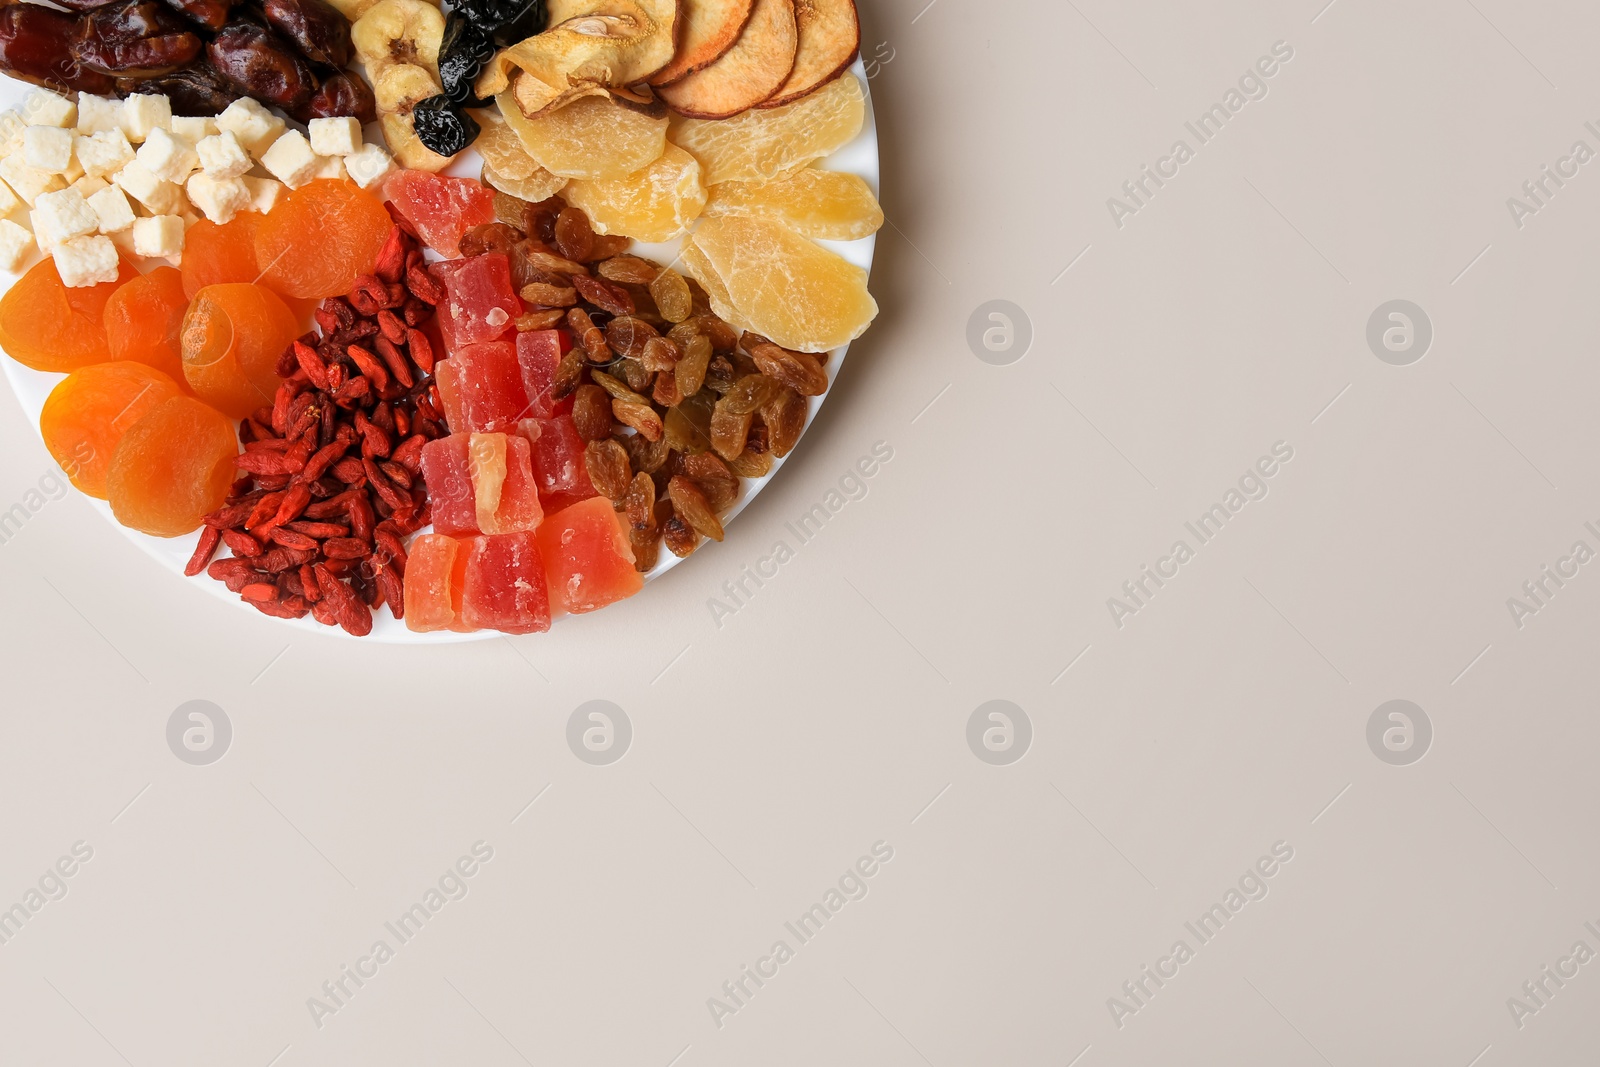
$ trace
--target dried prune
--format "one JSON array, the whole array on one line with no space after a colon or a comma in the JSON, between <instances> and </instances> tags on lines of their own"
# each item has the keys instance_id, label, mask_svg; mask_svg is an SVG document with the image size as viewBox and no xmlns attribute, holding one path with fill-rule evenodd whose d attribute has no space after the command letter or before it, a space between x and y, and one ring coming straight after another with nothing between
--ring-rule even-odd
<instances>
[{"instance_id":1,"label":"dried prune","mask_svg":"<svg viewBox=\"0 0 1600 1067\"><path fill-rule=\"evenodd\" d=\"M85 66L108 73L132 77L147 77L168 73L190 63L200 54L202 43L185 22L164 5L153 0L125 0L121 3L99 8L81 17L78 37L72 44L72 54Z\"/></svg>"},{"instance_id":2,"label":"dried prune","mask_svg":"<svg viewBox=\"0 0 1600 1067\"><path fill-rule=\"evenodd\" d=\"M438 60L440 79L446 96L457 106L479 106L472 86L483 66L493 55L496 47L488 30L456 11L451 13L447 18Z\"/></svg>"},{"instance_id":3,"label":"dried prune","mask_svg":"<svg viewBox=\"0 0 1600 1067\"><path fill-rule=\"evenodd\" d=\"M527 38L543 32L547 28L548 16L545 0L529 0L515 5L515 13L497 25L492 35L497 46L509 47Z\"/></svg>"},{"instance_id":4,"label":"dried prune","mask_svg":"<svg viewBox=\"0 0 1600 1067\"><path fill-rule=\"evenodd\" d=\"M325 0L265 0L261 11L270 26L294 43L306 57L314 62L341 69L350 61L352 53L349 20Z\"/></svg>"},{"instance_id":5,"label":"dried prune","mask_svg":"<svg viewBox=\"0 0 1600 1067\"><path fill-rule=\"evenodd\" d=\"M230 82L247 94L267 104L292 112L306 103L316 89L316 79L306 61L294 53L285 41L267 29L251 23L239 21L229 25L208 45L207 52L213 66Z\"/></svg>"},{"instance_id":6,"label":"dried prune","mask_svg":"<svg viewBox=\"0 0 1600 1067\"><path fill-rule=\"evenodd\" d=\"M480 129L476 121L452 103L447 96L441 94L422 101L413 107L412 116L414 128L423 145L436 154L443 156L452 156L464 150L478 136Z\"/></svg>"},{"instance_id":7,"label":"dried prune","mask_svg":"<svg viewBox=\"0 0 1600 1067\"><path fill-rule=\"evenodd\" d=\"M88 68L72 55L70 48L79 31L79 20L74 16L35 4L13 3L0 9L0 71L27 82L66 92L81 91L105 96L113 91L113 79L102 72Z\"/></svg>"}]
</instances>

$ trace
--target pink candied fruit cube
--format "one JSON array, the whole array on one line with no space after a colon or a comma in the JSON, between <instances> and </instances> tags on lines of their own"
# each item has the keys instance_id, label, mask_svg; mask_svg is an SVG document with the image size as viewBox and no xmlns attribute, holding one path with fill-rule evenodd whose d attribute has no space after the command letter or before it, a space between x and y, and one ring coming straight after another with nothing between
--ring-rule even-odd
<instances>
[{"instance_id":1,"label":"pink candied fruit cube","mask_svg":"<svg viewBox=\"0 0 1600 1067\"><path fill-rule=\"evenodd\" d=\"M551 620L551 605L537 537L533 531L506 534L470 537L460 542L466 561L461 581L458 627L467 630L491 629L510 634L522 634L548 631Z\"/></svg>"},{"instance_id":2,"label":"pink candied fruit cube","mask_svg":"<svg viewBox=\"0 0 1600 1067\"><path fill-rule=\"evenodd\" d=\"M442 338L448 351L454 355L460 346L490 342L508 338L515 330L514 319L523 313L523 305L513 286L508 257L502 253L487 253L465 259L443 261L430 265L429 270L445 289L445 294L437 308L437 316Z\"/></svg>"},{"instance_id":3,"label":"pink candied fruit cube","mask_svg":"<svg viewBox=\"0 0 1600 1067\"><path fill-rule=\"evenodd\" d=\"M547 517L536 532L553 609L575 613L592 611L637 593L644 581L635 568L635 558L621 520L607 498L595 497L570 506Z\"/></svg>"}]
</instances>

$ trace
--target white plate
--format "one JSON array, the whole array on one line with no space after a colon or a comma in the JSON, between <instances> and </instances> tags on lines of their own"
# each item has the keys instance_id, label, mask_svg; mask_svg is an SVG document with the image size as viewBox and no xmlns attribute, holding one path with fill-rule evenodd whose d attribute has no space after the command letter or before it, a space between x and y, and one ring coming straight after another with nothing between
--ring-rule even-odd
<instances>
[{"instance_id":1,"label":"white plate","mask_svg":"<svg viewBox=\"0 0 1600 1067\"><path fill-rule=\"evenodd\" d=\"M119 525L105 501L89 499L94 511L181 581L236 604L240 610L260 615L223 584L203 574L194 578L184 577L183 570L193 552L197 535L159 539ZM818 164L826 169L859 174L877 195L879 187L879 155L870 91L867 91L865 123L857 138ZM43 405L51 390L65 375L36 372L7 357L0 357L6 376L35 432ZM372 633L366 639L396 643L444 643L500 636L494 630L461 635L453 632L413 633L385 609L375 611ZM860 267L871 270L876 236L849 242L819 242ZM776 459L768 476L742 482L740 496L724 517L725 526L780 472L785 459ZM831 386L848 351L848 345L836 349L825 367L830 381L830 393L810 399L806 423L808 429L822 402L831 394ZM665 244L636 243L633 252L661 263L672 262L678 254L678 240ZM18 107L30 86L6 77L0 77L0 108ZM469 150L446 173L477 178L482 165L476 152ZM310 618L277 621L285 625L321 633L346 634L338 627L325 627ZM684 561L662 548L658 564L646 575L646 582ZM851 69L866 91L870 85L859 58ZM0 271L0 294L9 289L17 277ZM718 545L707 541L689 559L718 549ZM377 126L368 127L368 138L377 137ZM737 535L730 531L728 541L736 541Z\"/></svg>"}]
</instances>

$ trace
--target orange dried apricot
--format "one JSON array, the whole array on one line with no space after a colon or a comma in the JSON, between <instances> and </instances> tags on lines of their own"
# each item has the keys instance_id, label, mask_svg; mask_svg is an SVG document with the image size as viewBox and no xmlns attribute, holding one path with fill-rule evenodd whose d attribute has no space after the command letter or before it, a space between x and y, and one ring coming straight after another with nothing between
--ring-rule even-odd
<instances>
[{"instance_id":1,"label":"orange dried apricot","mask_svg":"<svg viewBox=\"0 0 1600 1067\"><path fill-rule=\"evenodd\" d=\"M141 362L122 361L97 364L77 370L56 385L45 402L40 418L40 433L49 452L77 488L88 495L104 499L107 472L117 446L126 432L151 410L182 393L178 385L170 376Z\"/></svg>"},{"instance_id":2,"label":"orange dried apricot","mask_svg":"<svg viewBox=\"0 0 1600 1067\"><path fill-rule=\"evenodd\" d=\"M111 359L104 326L104 309L114 291L138 274L125 260L121 263L118 281L71 289L63 285L52 258L45 258L23 275L0 300L0 348L22 364L38 371L66 372Z\"/></svg>"},{"instance_id":3,"label":"orange dried apricot","mask_svg":"<svg viewBox=\"0 0 1600 1067\"><path fill-rule=\"evenodd\" d=\"M220 225L203 219L190 226L186 233L180 266L185 294L190 300L203 288L209 285L231 282L255 282L260 279L261 271L256 259L256 232L262 218L258 212L241 212L230 222Z\"/></svg>"},{"instance_id":4,"label":"orange dried apricot","mask_svg":"<svg viewBox=\"0 0 1600 1067\"><path fill-rule=\"evenodd\" d=\"M180 328L189 303L179 269L161 265L149 273L134 278L114 292L105 306L104 323L111 360L138 362L159 370L179 382L184 381L180 345Z\"/></svg>"},{"instance_id":5,"label":"orange dried apricot","mask_svg":"<svg viewBox=\"0 0 1600 1067\"><path fill-rule=\"evenodd\" d=\"M233 478L237 443L233 425L222 413L194 398L180 396L165 401L125 432L112 457L106 481L107 498L117 520L126 526L154 536L173 537L184 535L199 527L204 516L222 505Z\"/></svg>"},{"instance_id":6,"label":"orange dried apricot","mask_svg":"<svg viewBox=\"0 0 1600 1067\"><path fill-rule=\"evenodd\" d=\"M181 347L184 376L196 395L232 418L242 418L272 400L280 380L276 372L277 359L301 331L296 316L276 294L262 286L245 283L226 283L206 287L198 292L181 326Z\"/></svg>"},{"instance_id":7,"label":"orange dried apricot","mask_svg":"<svg viewBox=\"0 0 1600 1067\"><path fill-rule=\"evenodd\" d=\"M287 194L257 225L255 240L256 258L262 269L261 282L284 296L319 299L348 294L356 277L370 271L394 224L380 200L346 180L317 180Z\"/></svg>"}]
</instances>

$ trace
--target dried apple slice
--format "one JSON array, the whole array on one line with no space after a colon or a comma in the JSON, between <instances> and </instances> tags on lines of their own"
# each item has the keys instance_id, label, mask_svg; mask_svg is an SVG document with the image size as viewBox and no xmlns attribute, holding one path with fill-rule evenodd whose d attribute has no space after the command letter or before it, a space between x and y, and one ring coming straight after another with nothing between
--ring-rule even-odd
<instances>
[{"instance_id":1,"label":"dried apple slice","mask_svg":"<svg viewBox=\"0 0 1600 1067\"><path fill-rule=\"evenodd\" d=\"M794 0L756 0L750 18L734 45L713 63L657 90L661 98L678 113L704 119L721 119L738 114L766 100L786 80L794 65L798 41Z\"/></svg>"},{"instance_id":2,"label":"dried apple slice","mask_svg":"<svg viewBox=\"0 0 1600 1067\"><path fill-rule=\"evenodd\" d=\"M859 49L860 31L855 0L795 0L799 41L794 66L787 79L760 107L767 108L779 106L798 100L840 74L853 62Z\"/></svg>"},{"instance_id":3,"label":"dried apple slice","mask_svg":"<svg viewBox=\"0 0 1600 1067\"><path fill-rule=\"evenodd\" d=\"M710 64L733 47L749 19L754 5L754 0L681 0L679 38L676 54L671 62L650 79L650 84L656 86L666 85Z\"/></svg>"},{"instance_id":4,"label":"dried apple slice","mask_svg":"<svg viewBox=\"0 0 1600 1067\"><path fill-rule=\"evenodd\" d=\"M480 73L475 88L478 97L500 96L512 83L512 70L524 72L516 81L513 95L523 114L532 116L582 97L607 95L610 88L637 84L648 79L672 60L674 54L678 0L548 0L549 29L496 54Z\"/></svg>"},{"instance_id":5,"label":"dried apple slice","mask_svg":"<svg viewBox=\"0 0 1600 1067\"><path fill-rule=\"evenodd\" d=\"M677 120L669 130L669 139L695 156L702 165L702 181L709 187L725 181L773 181L841 148L860 132L865 118L865 98L859 81L854 75L837 78L792 104L770 109L756 109L723 121Z\"/></svg>"},{"instance_id":6,"label":"dried apple slice","mask_svg":"<svg viewBox=\"0 0 1600 1067\"><path fill-rule=\"evenodd\" d=\"M607 181L571 181L563 192L563 199L587 214L594 230L601 234L620 234L644 242L664 242L680 236L701 213L706 202L706 191L700 180L700 167L693 157L676 146L668 145L664 154L642 170L623 179Z\"/></svg>"},{"instance_id":7,"label":"dried apple slice","mask_svg":"<svg viewBox=\"0 0 1600 1067\"><path fill-rule=\"evenodd\" d=\"M511 130L515 132L527 154L554 176L589 180L624 179L660 157L666 146L667 118L608 97L586 97L575 100L565 106L530 118L523 115L508 92L499 98L501 112Z\"/></svg>"},{"instance_id":8,"label":"dried apple slice","mask_svg":"<svg viewBox=\"0 0 1600 1067\"><path fill-rule=\"evenodd\" d=\"M781 221L803 236L820 239L857 240L878 231L884 220L882 209L867 183L857 175L805 167L786 179L764 183L733 181L721 183L711 189L704 211L707 216L743 216L769 218Z\"/></svg>"},{"instance_id":9,"label":"dried apple slice","mask_svg":"<svg viewBox=\"0 0 1600 1067\"><path fill-rule=\"evenodd\" d=\"M683 242L682 261L706 291L713 311L725 321L751 329L792 350L814 353L832 350L862 334L877 314L877 305L867 289L867 272L775 221L731 216L704 219Z\"/></svg>"}]
</instances>

